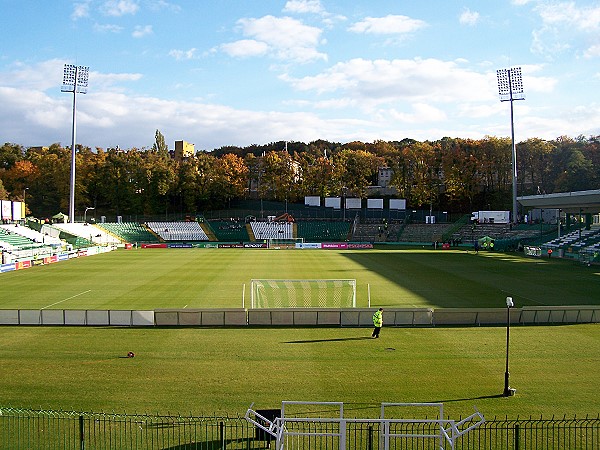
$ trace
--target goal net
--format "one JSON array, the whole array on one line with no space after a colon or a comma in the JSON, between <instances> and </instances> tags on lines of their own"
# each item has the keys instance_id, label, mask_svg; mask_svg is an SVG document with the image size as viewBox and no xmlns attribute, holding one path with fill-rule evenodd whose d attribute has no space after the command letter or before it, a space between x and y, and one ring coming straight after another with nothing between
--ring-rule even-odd
<instances>
[{"instance_id":1,"label":"goal net","mask_svg":"<svg viewBox=\"0 0 600 450\"><path fill-rule=\"evenodd\" d=\"M300 244L304 243L304 238L290 238L284 239L280 238L274 239L276 238L270 238L267 242L269 248L274 249L292 249L296 248L296 244Z\"/></svg>"},{"instance_id":2,"label":"goal net","mask_svg":"<svg viewBox=\"0 0 600 450\"><path fill-rule=\"evenodd\" d=\"M356 308L356 279L331 279L297 280L253 279L251 283L251 308Z\"/></svg>"}]
</instances>

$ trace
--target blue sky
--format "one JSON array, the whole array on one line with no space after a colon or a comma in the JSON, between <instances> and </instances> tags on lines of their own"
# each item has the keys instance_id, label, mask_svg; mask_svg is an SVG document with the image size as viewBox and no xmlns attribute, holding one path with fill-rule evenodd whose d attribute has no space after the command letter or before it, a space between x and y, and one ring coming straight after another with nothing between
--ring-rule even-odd
<instances>
[{"instance_id":1,"label":"blue sky","mask_svg":"<svg viewBox=\"0 0 600 450\"><path fill-rule=\"evenodd\" d=\"M499 101L496 69L522 67L526 100L515 102L515 134L517 142L532 137L587 136L600 134L600 1L500 0L89 0L40 2L32 0L0 0L2 31L0 50L0 140L29 146L71 142L72 95L60 92L64 63L90 66L89 93L77 97L78 143L93 147L151 147L156 129L162 131L170 148L179 139L194 143L197 150L209 150L227 145L245 146L283 140L308 142L323 139L337 142L414 139L435 140L443 137L480 138L487 136L510 136L510 103Z\"/></svg>"}]
</instances>

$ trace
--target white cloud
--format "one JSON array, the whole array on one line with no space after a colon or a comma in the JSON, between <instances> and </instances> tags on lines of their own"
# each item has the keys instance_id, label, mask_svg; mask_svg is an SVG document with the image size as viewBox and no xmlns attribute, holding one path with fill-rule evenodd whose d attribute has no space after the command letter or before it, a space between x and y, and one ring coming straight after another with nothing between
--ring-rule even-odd
<instances>
[{"instance_id":1,"label":"white cloud","mask_svg":"<svg viewBox=\"0 0 600 450\"><path fill-rule=\"evenodd\" d=\"M461 117L476 118L478 119L491 117L497 115L502 110L500 102L489 103L483 104L478 104L470 102L463 102L458 105L458 113Z\"/></svg>"},{"instance_id":2,"label":"white cloud","mask_svg":"<svg viewBox=\"0 0 600 450\"><path fill-rule=\"evenodd\" d=\"M136 0L108 0L100 7L104 14L111 16L122 16L128 14L135 14L139 10L139 6Z\"/></svg>"},{"instance_id":3,"label":"white cloud","mask_svg":"<svg viewBox=\"0 0 600 450\"><path fill-rule=\"evenodd\" d=\"M390 110L395 118L399 121L412 124L417 124L446 121L447 117L446 114L441 110L431 105L424 103L416 103L412 105L412 111L408 113L399 112L394 109Z\"/></svg>"},{"instance_id":4,"label":"white cloud","mask_svg":"<svg viewBox=\"0 0 600 450\"><path fill-rule=\"evenodd\" d=\"M321 4L320 0L288 0L285 5L283 11L293 13L313 13L318 14L323 12L323 8Z\"/></svg>"},{"instance_id":5,"label":"white cloud","mask_svg":"<svg viewBox=\"0 0 600 450\"><path fill-rule=\"evenodd\" d=\"M582 7L578 7L575 2L562 2L558 3L544 3L539 5L536 9L543 21L547 25L557 25L564 29L574 28L579 30L593 32L600 29L600 6Z\"/></svg>"},{"instance_id":6,"label":"white cloud","mask_svg":"<svg viewBox=\"0 0 600 450\"><path fill-rule=\"evenodd\" d=\"M303 63L316 60L326 60L327 56L316 49L321 43L322 29L306 25L295 19L288 17L278 18L270 15L259 18L246 18L238 20L237 24L244 35L250 38L219 46L225 52L231 55L261 55L268 54L279 59Z\"/></svg>"},{"instance_id":7,"label":"white cloud","mask_svg":"<svg viewBox=\"0 0 600 450\"><path fill-rule=\"evenodd\" d=\"M181 6L168 2L164 0L153 0L149 2L149 8L156 11L156 10L160 10L167 9L176 12L180 12L181 10Z\"/></svg>"},{"instance_id":8,"label":"white cloud","mask_svg":"<svg viewBox=\"0 0 600 450\"><path fill-rule=\"evenodd\" d=\"M459 17L459 23L462 25L467 25L471 26L475 25L479 22L480 16L478 12L465 8Z\"/></svg>"},{"instance_id":9,"label":"white cloud","mask_svg":"<svg viewBox=\"0 0 600 450\"><path fill-rule=\"evenodd\" d=\"M298 90L285 104L297 112L292 113L276 111L274 105L267 106L263 111L212 103L204 100L191 101L171 100L131 93L130 85L143 77L138 73L90 73L90 90L78 102L79 141L84 145L105 147L119 145L123 148L151 146L156 128L160 129L168 141L183 138L196 143L197 147L210 150L225 145L245 145L283 140L307 141L318 139L345 142L353 140L372 141L378 139L395 140L407 137L423 140L450 136L480 138L487 134L505 136L509 133L506 104L498 101L495 71L475 72L464 62L431 59L393 60L373 60L355 59L340 63L312 77L297 78L281 77ZM0 121L6 131L5 140L28 146L70 141L71 96L59 93L64 61L56 59L33 65L14 63L9 70L0 70ZM518 140L534 137L553 139L559 135L597 135L600 121L600 105L589 102L555 108L523 101L518 108ZM522 66L526 92L549 92L557 81L545 75L545 65ZM195 54L192 48L181 53Z\"/></svg>"},{"instance_id":10,"label":"white cloud","mask_svg":"<svg viewBox=\"0 0 600 450\"><path fill-rule=\"evenodd\" d=\"M587 59L588 58L600 57L600 44L596 44L591 46L585 51L584 55Z\"/></svg>"},{"instance_id":11,"label":"white cloud","mask_svg":"<svg viewBox=\"0 0 600 450\"><path fill-rule=\"evenodd\" d=\"M90 80L90 87L87 92L97 92L109 90L110 91L119 91L123 90L122 84L124 83L137 81L143 78L143 75L139 73L101 73L92 71L89 76Z\"/></svg>"},{"instance_id":12,"label":"white cloud","mask_svg":"<svg viewBox=\"0 0 600 450\"><path fill-rule=\"evenodd\" d=\"M113 24L99 24L95 23L93 27L94 30L101 33L118 33L122 31L123 27Z\"/></svg>"},{"instance_id":13,"label":"white cloud","mask_svg":"<svg viewBox=\"0 0 600 450\"><path fill-rule=\"evenodd\" d=\"M37 90L42 91L54 87L59 91L61 81L63 76L64 64L71 62L59 59L53 59L38 63L33 65L29 65L21 62L17 62L11 65L8 71L4 71L0 72L0 86L19 88L28 91Z\"/></svg>"},{"instance_id":14,"label":"white cloud","mask_svg":"<svg viewBox=\"0 0 600 450\"><path fill-rule=\"evenodd\" d=\"M579 6L574 1L562 2L554 2L540 1L532 10L539 14L542 24L539 28L533 31L531 49L535 53L541 54L552 59L559 54L568 50L572 50L589 58L596 56L595 45L589 45L590 39L597 42L597 37L600 32L600 6Z\"/></svg>"},{"instance_id":15,"label":"white cloud","mask_svg":"<svg viewBox=\"0 0 600 450\"><path fill-rule=\"evenodd\" d=\"M246 40L241 40L230 43L222 44L219 48L228 55L234 57L245 57L262 56L267 54L269 50L269 46L267 43L251 39L244 39Z\"/></svg>"},{"instance_id":16,"label":"white cloud","mask_svg":"<svg viewBox=\"0 0 600 450\"><path fill-rule=\"evenodd\" d=\"M132 36L135 38L141 38L145 36L149 35L153 33L153 29L151 25L139 26L140 25L136 26L133 32L132 31Z\"/></svg>"},{"instance_id":17,"label":"white cloud","mask_svg":"<svg viewBox=\"0 0 600 450\"><path fill-rule=\"evenodd\" d=\"M416 102L450 102L470 98L478 98L482 101L490 100L496 91L495 82L495 73L481 74L464 68L455 61L445 61L434 59L392 60L369 60L358 58L339 63L319 74L302 78L294 78L286 75L281 77L299 91L313 91L319 94L342 92L348 96L357 97L366 104L386 103L401 100Z\"/></svg>"},{"instance_id":18,"label":"white cloud","mask_svg":"<svg viewBox=\"0 0 600 450\"><path fill-rule=\"evenodd\" d=\"M414 32L426 26L426 22L418 19L414 19L403 15L388 15L388 16L376 18L377 17L368 17L359 22L354 23L349 29L349 31L357 33L374 34L404 34Z\"/></svg>"},{"instance_id":19,"label":"white cloud","mask_svg":"<svg viewBox=\"0 0 600 450\"><path fill-rule=\"evenodd\" d=\"M90 1L89 0L79 3L74 3L73 7L73 11L71 15L71 19L73 20L77 20L83 18L89 17L89 13Z\"/></svg>"},{"instance_id":20,"label":"white cloud","mask_svg":"<svg viewBox=\"0 0 600 450\"><path fill-rule=\"evenodd\" d=\"M176 50L174 49L169 52L169 55L173 57L177 60L189 60L195 58L195 54L197 50L196 48L192 48L188 50Z\"/></svg>"}]
</instances>

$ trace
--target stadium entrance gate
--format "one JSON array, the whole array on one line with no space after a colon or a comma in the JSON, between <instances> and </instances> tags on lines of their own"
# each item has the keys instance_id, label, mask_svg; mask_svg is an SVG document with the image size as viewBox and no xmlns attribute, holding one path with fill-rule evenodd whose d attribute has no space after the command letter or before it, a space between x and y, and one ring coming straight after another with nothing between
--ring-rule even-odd
<instances>
[{"instance_id":1,"label":"stadium entrance gate","mask_svg":"<svg viewBox=\"0 0 600 450\"><path fill-rule=\"evenodd\" d=\"M475 408L475 413L459 421L444 419L443 403L381 403L380 418L374 419L344 418L343 402L315 402L283 401L281 411L281 417L268 418L249 407L245 415L245 419L270 436L276 443L275 450L296 449L333 448L343 450L363 447L365 441L370 442L366 447L387 450L398 448L410 448L407 444L415 445L421 449L454 450L457 439L485 422L484 416ZM386 412L393 408L411 409L419 415L428 410L434 418L386 418ZM285 415L290 408L299 405L309 409L299 414ZM335 417L322 417L324 412L335 412ZM373 439L378 439L378 446L373 445Z\"/></svg>"}]
</instances>

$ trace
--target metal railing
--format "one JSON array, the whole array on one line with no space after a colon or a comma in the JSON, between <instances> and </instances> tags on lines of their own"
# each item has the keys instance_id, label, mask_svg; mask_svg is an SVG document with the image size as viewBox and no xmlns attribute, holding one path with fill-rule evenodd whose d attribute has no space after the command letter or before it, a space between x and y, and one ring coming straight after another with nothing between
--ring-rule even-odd
<instances>
[{"instance_id":1,"label":"metal railing","mask_svg":"<svg viewBox=\"0 0 600 450\"><path fill-rule=\"evenodd\" d=\"M167 450L267 449L270 444L270 436L251 424L242 417L210 416L203 417L124 414L87 413L6 408L0 408L0 449L22 450L37 449L77 449L110 450L114 449ZM531 450L535 449L556 450L600 450L600 416L580 418L519 418L515 419L487 418L485 423L460 438L455 445L456 450ZM366 450L380 450L381 446L381 421L375 419L358 421L347 426L346 439L350 448ZM299 450L316 450L337 449L340 443L331 436L330 424L314 422L304 424L312 432L309 439L297 439L284 447ZM439 450L439 441L402 437L391 442L389 448L396 450L420 449L425 450ZM436 423L401 423L402 434L435 434Z\"/></svg>"}]
</instances>

